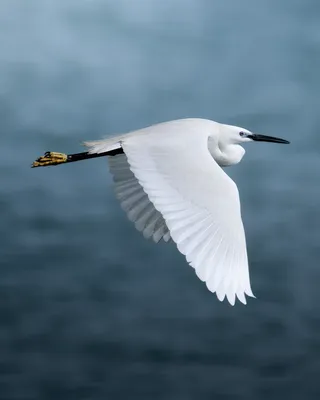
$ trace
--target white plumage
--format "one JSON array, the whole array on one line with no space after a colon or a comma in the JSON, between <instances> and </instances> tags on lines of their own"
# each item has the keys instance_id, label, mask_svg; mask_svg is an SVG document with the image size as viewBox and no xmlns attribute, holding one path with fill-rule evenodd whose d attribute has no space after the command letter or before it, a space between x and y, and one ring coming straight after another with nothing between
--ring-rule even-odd
<instances>
[{"instance_id":1,"label":"white plumage","mask_svg":"<svg viewBox=\"0 0 320 400\"><path fill-rule=\"evenodd\" d=\"M143 234L145 238L151 238L156 242L162 239L168 241L172 239L200 279L205 282L209 290L215 292L220 302L226 297L231 305L235 304L236 297L246 305L246 295L254 297L250 285L249 273L245 234L242 222L238 190L235 184L221 167L238 163L244 155L244 150L239 143L255 140L285 143L282 139L253 134L248 130L203 119L184 119L163 123L129 133L98 141L85 143L91 154L102 153L122 147L124 154L109 157L110 170L113 175L116 195L128 217Z\"/></svg>"},{"instance_id":2,"label":"white plumage","mask_svg":"<svg viewBox=\"0 0 320 400\"><path fill-rule=\"evenodd\" d=\"M145 238L152 238L157 243L162 239L166 242L170 240L170 233L168 228L162 215L154 206L131 170L127 158L126 154L121 154L113 157L109 157L109 161L110 171L114 177L115 191L116 195L120 202L121 206L127 214L128 218L135 223L135 227L142 232Z\"/></svg>"}]
</instances>

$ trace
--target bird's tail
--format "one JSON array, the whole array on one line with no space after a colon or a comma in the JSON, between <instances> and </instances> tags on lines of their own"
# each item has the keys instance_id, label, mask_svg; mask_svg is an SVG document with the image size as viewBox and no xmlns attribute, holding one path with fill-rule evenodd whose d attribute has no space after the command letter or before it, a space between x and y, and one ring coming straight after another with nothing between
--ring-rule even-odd
<instances>
[{"instance_id":1,"label":"bird's tail","mask_svg":"<svg viewBox=\"0 0 320 400\"><path fill-rule=\"evenodd\" d=\"M105 139L93 141L86 141L82 143L84 146L88 148L88 153L92 154L96 154L103 153L115 150L121 148L121 141L124 135L121 135L117 136Z\"/></svg>"}]
</instances>

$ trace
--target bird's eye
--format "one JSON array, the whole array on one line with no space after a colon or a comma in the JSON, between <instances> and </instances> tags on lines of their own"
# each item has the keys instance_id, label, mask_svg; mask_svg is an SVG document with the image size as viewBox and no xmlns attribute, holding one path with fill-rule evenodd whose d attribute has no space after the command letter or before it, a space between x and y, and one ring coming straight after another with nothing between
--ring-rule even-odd
<instances>
[{"instance_id":1,"label":"bird's eye","mask_svg":"<svg viewBox=\"0 0 320 400\"><path fill-rule=\"evenodd\" d=\"M240 130L239 134L241 137L245 136L245 132L241 131Z\"/></svg>"}]
</instances>

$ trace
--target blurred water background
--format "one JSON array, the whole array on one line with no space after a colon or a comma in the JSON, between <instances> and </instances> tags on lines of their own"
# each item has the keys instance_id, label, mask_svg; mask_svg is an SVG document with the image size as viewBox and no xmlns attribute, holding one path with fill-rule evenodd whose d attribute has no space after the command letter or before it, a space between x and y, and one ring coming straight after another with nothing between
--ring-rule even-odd
<instances>
[{"instance_id":1,"label":"blurred water background","mask_svg":"<svg viewBox=\"0 0 320 400\"><path fill-rule=\"evenodd\" d=\"M0 0L0 215L0 399L20 399L154 399L179 400L196 399L318 399L320 395L320 256L319 237L320 215L319 99L320 81L320 3L315 0L161 0ZM83 151L79 142L135 129L159 122L184 117L202 117L242 126L257 132L286 138L293 143L289 146L266 144L248 144L246 156L240 166L227 170L239 186L248 245L252 285L256 298L246 306L221 304L197 278L173 244L154 244L144 239L127 220L114 197L106 160L100 159L45 169L29 169L31 162L48 150L70 153Z\"/></svg>"}]
</instances>

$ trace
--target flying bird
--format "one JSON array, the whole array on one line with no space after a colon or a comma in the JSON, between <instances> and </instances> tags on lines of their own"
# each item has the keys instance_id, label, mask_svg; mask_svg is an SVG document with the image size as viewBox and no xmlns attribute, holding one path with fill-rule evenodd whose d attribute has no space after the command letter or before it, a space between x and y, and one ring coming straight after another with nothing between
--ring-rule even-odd
<instances>
[{"instance_id":1,"label":"flying bird","mask_svg":"<svg viewBox=\"0 0 320 400\"><path fill-rule=\"evenodd\" d=\"M245 233L241 216L239 193L236 185L222 168L239 163L246 152L242 145L247 142L269 142L289 144L287 140L253 133L246 129L205 119L191 118L170 121L100 140L84 142L87 152L67 155L62 153L48 152L33 163L32 167L56 165L104 156L108 157L110 171L113 176L115 193L128 217L145 238L152 238L156 243L162 240L166 242L173 241L200 278L211 292L215 293L221 302L226 298L232 306L236 299L246 305L246 296L255 297L251 290Z\"/></svg>"}]
</instances>

